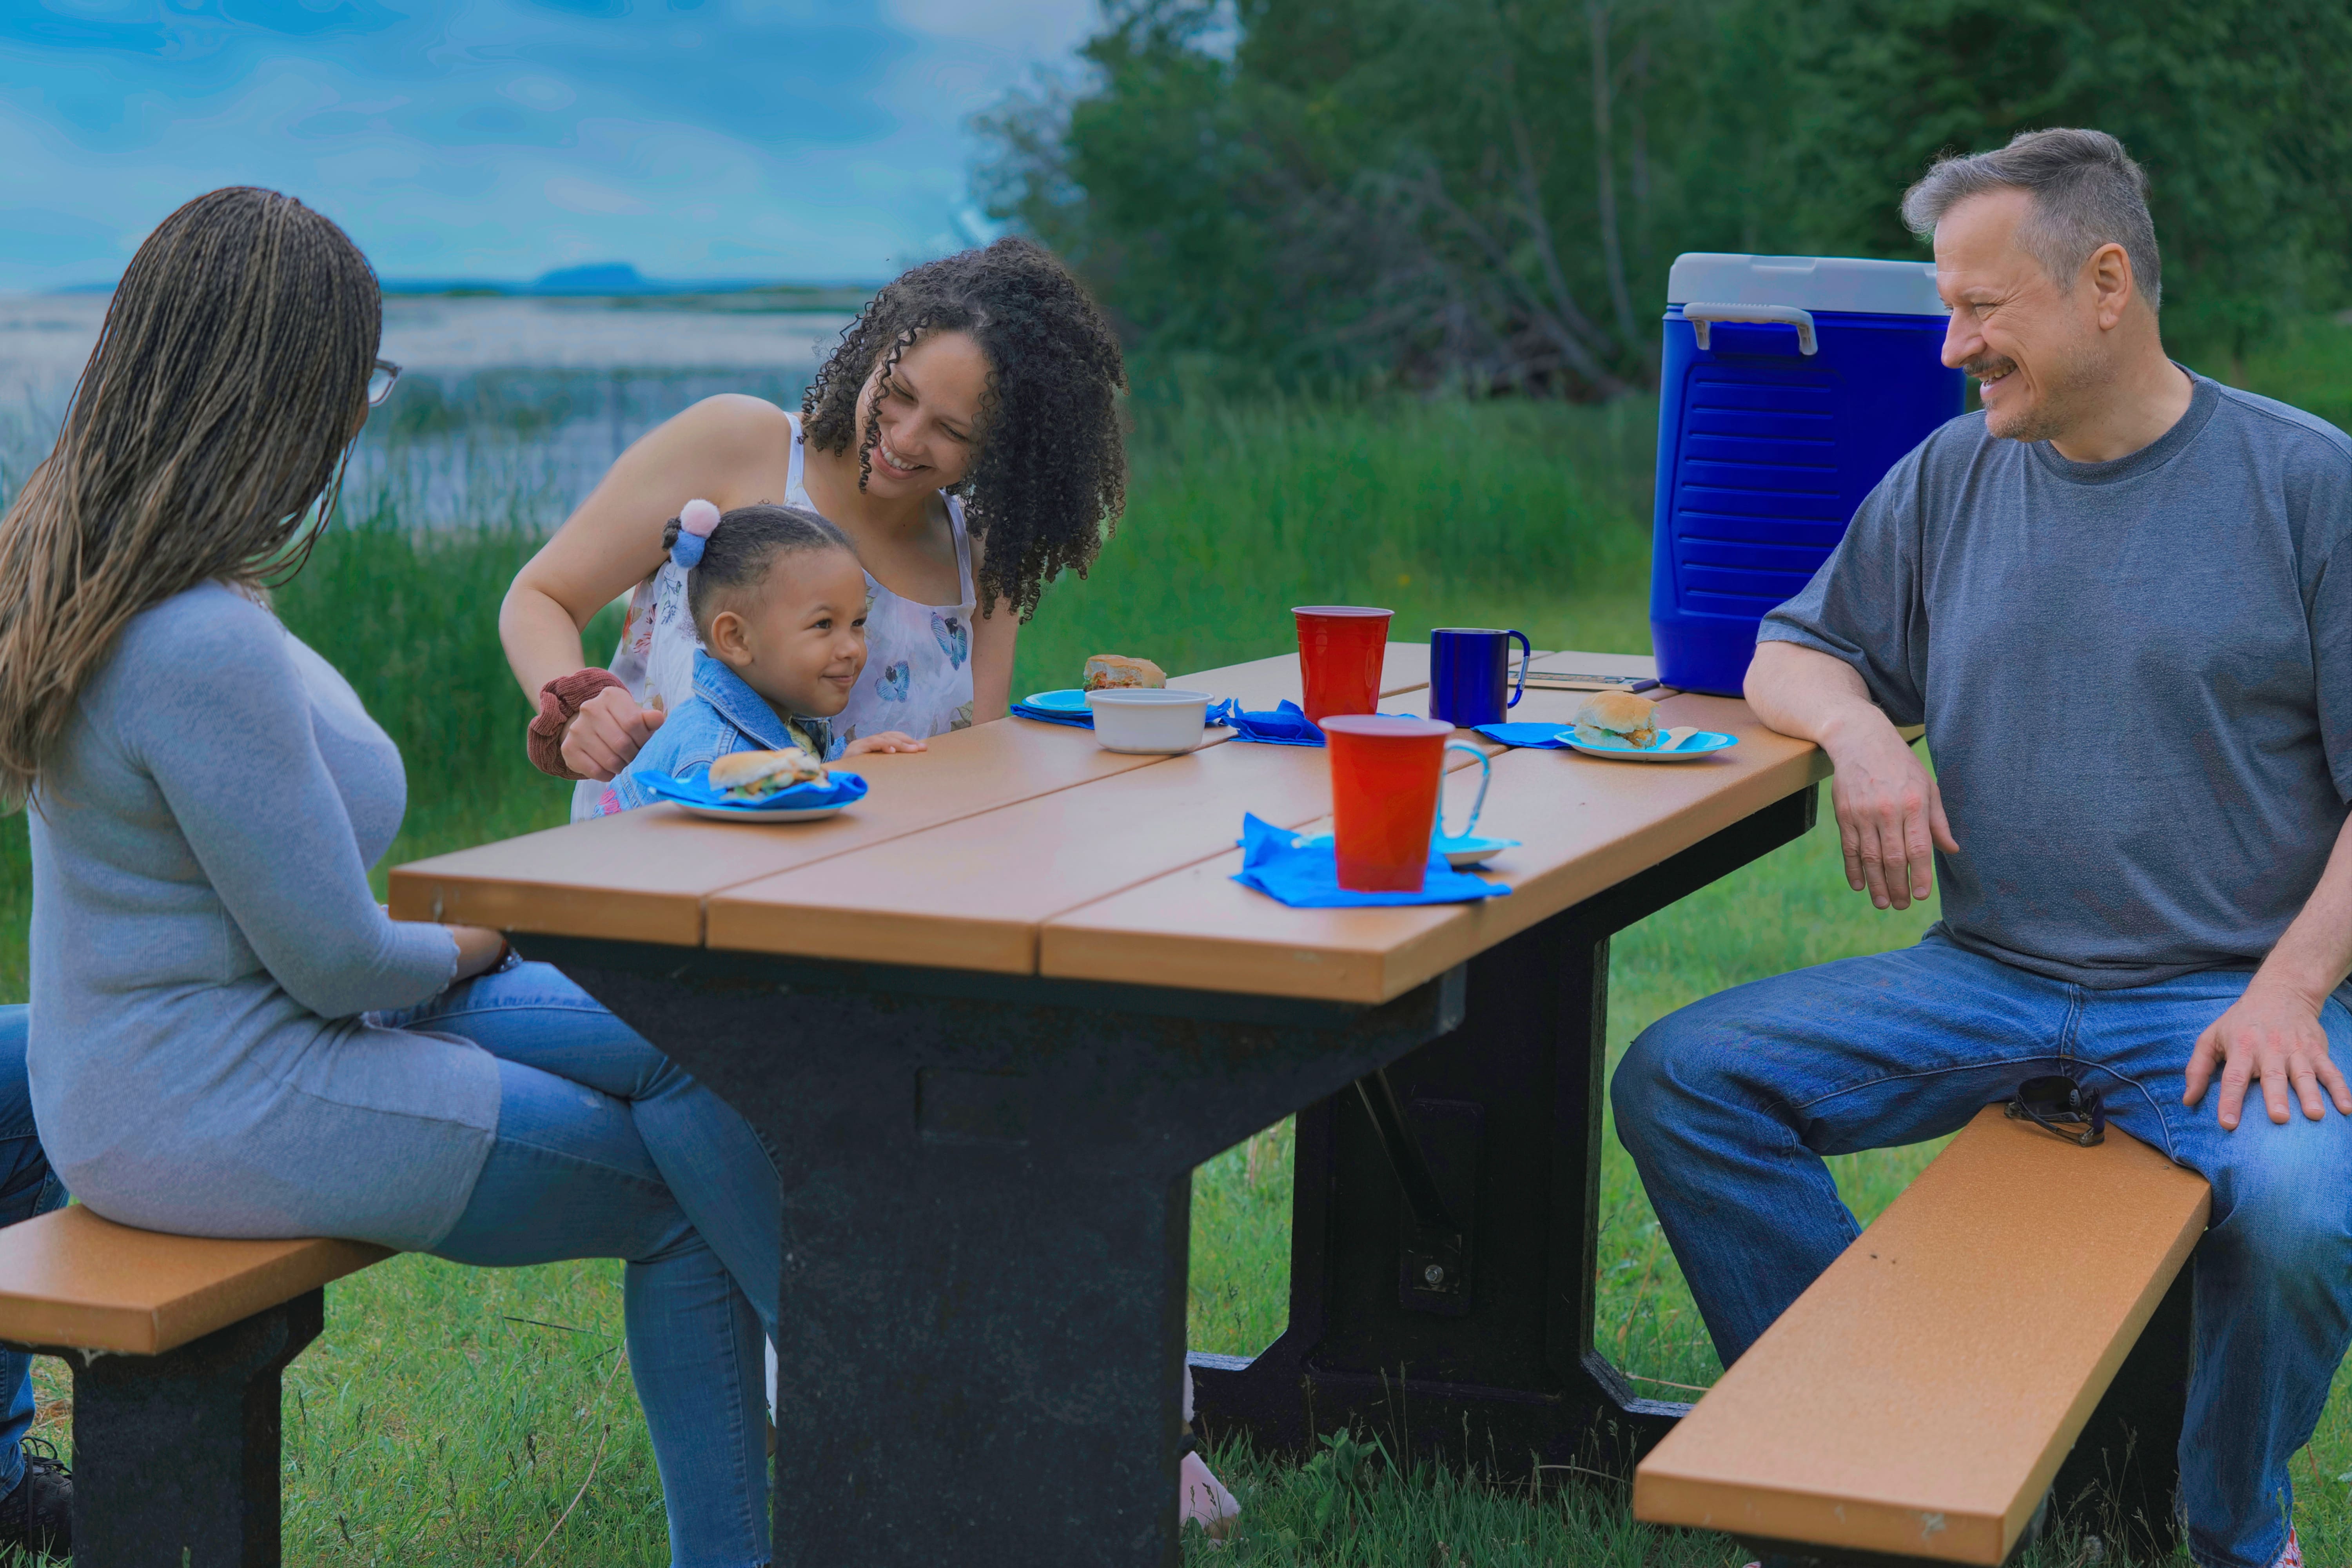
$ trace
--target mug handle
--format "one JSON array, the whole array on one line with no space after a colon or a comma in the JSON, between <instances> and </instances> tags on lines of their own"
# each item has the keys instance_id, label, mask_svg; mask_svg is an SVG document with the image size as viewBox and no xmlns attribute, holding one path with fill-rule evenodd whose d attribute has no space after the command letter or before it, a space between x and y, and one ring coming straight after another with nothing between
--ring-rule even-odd
<instances>
[{"instance_id":1,"label":"mug handle","mask_svg":"<svg viewBox=\"0 0 2352 1568\"><path fill-rule=\"evenodd\" d=\"M1438 837L1469 837L1475 830L1491 780L1491 758L1485 751L1465 742L1449 742L1444 750L1464 752L1478 759L1482 770L1479 786L1463 832L1459 836L1445 833L1444 790L1444 775L1441 773L1435 827Z\"/></svg>"},{"instance_id":2,"label":"mug handle","mask_svg":"<svg viewBox=\"0 0 2352 1568\"><path fill-rule=\"evenodd\" d=\"M1507 703L1507 709L1516 707L1524 693L1525 680L1532 658L1531 641L1524 632L1512 630L1505 633L1506 638L1517 638L1521 650L1517 686Z\"/></svg>"}]
</instances>

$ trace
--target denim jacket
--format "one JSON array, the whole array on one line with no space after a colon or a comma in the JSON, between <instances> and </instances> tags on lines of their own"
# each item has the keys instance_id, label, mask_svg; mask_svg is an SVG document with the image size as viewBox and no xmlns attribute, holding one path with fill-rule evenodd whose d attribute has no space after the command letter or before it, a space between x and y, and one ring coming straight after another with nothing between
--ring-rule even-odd
<instances>
[{"instance_id":1,"label":"denim jacket","mask_svg":"<svg viewBox=\"0 0 2352 1568\"><path fill-rule=\"evenodd\" d=\"M610 815L647 805L653 798L635 777L640 771L681 776L733 752L798 747L827 763L841 756L845 742L835 737L828 719L796 715L789 723L730 668L701 650L693 658L693 698L671 711L635 761L605 788L599 802L598 815Z\"/></svg>"}]
</instances>

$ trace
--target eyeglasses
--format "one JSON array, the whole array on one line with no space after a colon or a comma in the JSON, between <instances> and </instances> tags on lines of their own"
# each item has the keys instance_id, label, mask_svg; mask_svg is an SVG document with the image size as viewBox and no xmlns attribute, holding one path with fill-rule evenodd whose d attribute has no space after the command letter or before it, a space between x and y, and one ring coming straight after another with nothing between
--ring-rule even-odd
<instances>
[{"instance_id":1,"label":"eyeglasses","mask_svg":"<svg viewBox=\"0 0 2352 1568\"><path fill-rule=\"evenodd\" d=\"M2004 1108L2008 1118L2026 1120L2084 1148L2103 1143L2106 1119L2100 1092L2063 1075L2048 1075L2024 1080ZM2085 1129L2078 1133L2069 1130L2074 1126Z\"/></svg>"},{"instance_id":2,"label":"eyeglasses","mask_svg":"<svg viewBox=\"0 0 2352 1568\"><path fill-rule=\"evenodd\" d=\"M394 362L379 357L374 360L367 385L367 405L372 407L382 405L389 395L402 372L402 367Z\"/></svg>"}]
</instances>

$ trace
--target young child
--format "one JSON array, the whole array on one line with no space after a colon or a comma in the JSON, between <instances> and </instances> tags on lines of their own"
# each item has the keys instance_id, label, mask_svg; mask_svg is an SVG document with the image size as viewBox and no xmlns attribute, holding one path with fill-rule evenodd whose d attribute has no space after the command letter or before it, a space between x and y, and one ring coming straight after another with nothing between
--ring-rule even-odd
<instances>
[{"instance_id":1,"label":"young child","mask_svg":"<svg viewBox=\"0 0 2352 1568\"><path fill-rule=\"evenodd\" d=\"M865 571L845 536L826 520L803 509L761 503L722 513L709 500L695 500L667 525L665 545L688 577L687 606L702 648L693 656L692 698L670 712L632 765L604 787L597 814L609 815L644 805L651 799L633 775L642 770L678 776L731 752L797 747L823 763L870 752L921 752L925 742L898 731L871 734L843 744L829 721L845 708L866 661Z\"/></svg>"},{"instance_id":2,"label":"young child","mask_svg":"<svg viewBox=\"0 0 2352 1568\"><path fill-rule=\"evenodd\" d=\"M693 658L692 700L671 710L635 761L602 793L599 816L636 808L651 799L632 776L638 769L679 775L733 752L797 747L823 762L868 752L924 752L924 742L894 730L840 742L829 721L843 711L866 664L866 576L845 534L824 518L800 508L763 504L720 512L711 502L689 501L665 531L664 544L687 577L686 606L702 647ZM1180 1472L1180 1519L1201 1524L1213 1539L1227 1536L1240 1506L1211 1472L1189 1436L1193 1405L1188 1367L1183 1411L1188 1436ZM774 1350L767 1349L769 1386L774 1387Z\"/></svg>"}]
</instances>

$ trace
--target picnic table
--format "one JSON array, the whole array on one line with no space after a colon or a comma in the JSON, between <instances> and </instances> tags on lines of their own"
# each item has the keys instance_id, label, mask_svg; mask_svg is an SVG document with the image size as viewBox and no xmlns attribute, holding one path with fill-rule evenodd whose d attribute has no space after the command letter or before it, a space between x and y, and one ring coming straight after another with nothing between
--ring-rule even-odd
<instances>
[{"instance_id":1,"label":"picnic table","mask_svg":"<svg viewBox=\"0 0 2352 1568\"><path fill-rule=\"evenodd\" d=\"M1736 732L1739 747L1693 763L1647 766L1535 749L1497 754L1481 831L1524 841L1490 868L1514 892L1470 905L1295 910L1231 881L1243 813L1307 829L1329 813L1323 752L1211 738L1185 757L1114 755L1085 731L1011 718L934 739L925 754L859 758L871 795L840 817L791 827L709 823L666 805L399 867L390 879L396 916L492 925L562 970L744 1113L778 1153L782 1180L778 1562L1172 1562L1192 1167L1288 1113L1299 1112L1289 1327L1256 1358L1193 1356L1201 1419L1293 1445L1363 1412L1457 1441L1466 1417L1482 1457L1628 1468L1684 1407L1639 1398L1592 1346L1609 935L1807 830L1827 762L1814 746L1767 731L1738 700L1660 690L1668 721ZM1286 655L1172 680L1261 709L1300 693L1297 658ZM1423 711L1426 647L1389 646L1382 710ZM1647 660L1563 652L1538 668L1646 674ZM1566 720L1581 696L1530 689L1512 719Z\"/></svg>"}]
</instances>

